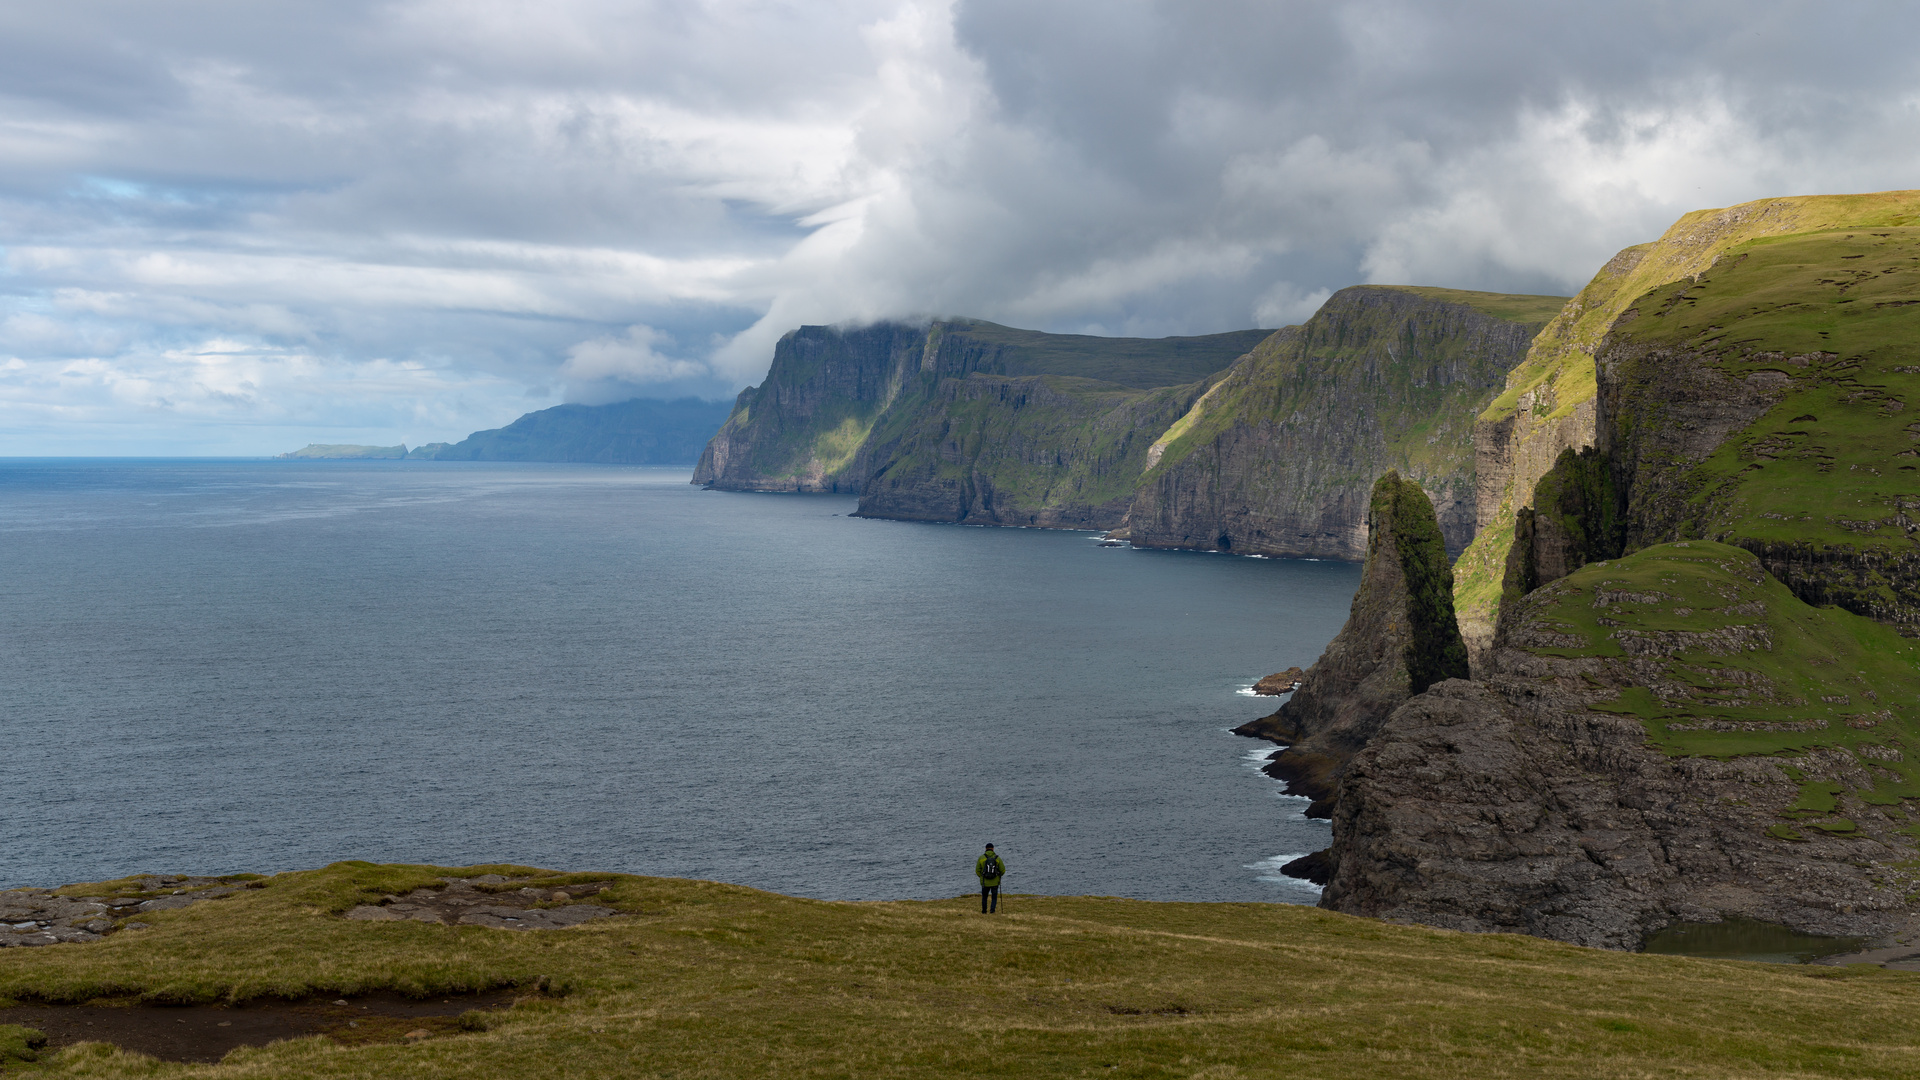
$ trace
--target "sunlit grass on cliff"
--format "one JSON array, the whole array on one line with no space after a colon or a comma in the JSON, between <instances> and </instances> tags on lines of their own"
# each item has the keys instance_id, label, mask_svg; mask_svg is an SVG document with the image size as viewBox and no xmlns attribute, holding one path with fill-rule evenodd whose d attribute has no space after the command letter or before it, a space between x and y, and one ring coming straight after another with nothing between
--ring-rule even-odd
<instances>
[{"instance_id":1,"label":"sunlit grass on cliff","mask_svg":"<svg viewBox=\"0 0 1920 1080\"><path fill-rule=\"evenodd\" d=\"M530 998L482 1030L405 1044L342 1047L317 1037L235 1052L217 1066L166 1065L100 1048L68 1050L17 1069L54 1075L184 1077L866 1076L1401 1077L1780 1076L1896 1077L1920 1073L1912 1016L1920 1001L1920 977L1872 969L1797 968L1602 952L1531 938L1473 935L1394 925L1289 905L1160 903L1088 898L1009 897L1000 916L982 917L972 897L930 902L826 903L711 883L625 877L598 898L630 914L568 930L520 933L409 923L348 922L336 914L358 901L436 880L435 869L350 863L272 878L266 887L148 918L155 926L91 944L0 952L0 996L69 1001L98 995L217 999L394 988L428 994L517 983ZM478 867L458 873L523 872L523 867ZM542 978L554 994L531 993Z\"/></svg>"}]
</instances>

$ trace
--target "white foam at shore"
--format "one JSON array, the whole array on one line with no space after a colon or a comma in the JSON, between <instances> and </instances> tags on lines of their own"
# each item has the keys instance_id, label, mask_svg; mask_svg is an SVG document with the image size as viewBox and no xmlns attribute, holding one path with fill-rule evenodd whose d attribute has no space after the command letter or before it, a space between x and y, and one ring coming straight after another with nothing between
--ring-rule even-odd
<instances>
[{"instance_id":1,"label":"white foam at shore","mask_svg":"<svg viewBox=\"0 0 1920 1080\"><path fill-rule=\"evenodd\" d=\"M1322 886L1303 879L1288 876L1281 872L1283 866L1309 853L1293 853L1272 856L1250 864L1245 864L1244 868L1257 871L1256 879L1264 882L1294 886L1316 893L1324 891Z\"/></svg>"}]
</instances>

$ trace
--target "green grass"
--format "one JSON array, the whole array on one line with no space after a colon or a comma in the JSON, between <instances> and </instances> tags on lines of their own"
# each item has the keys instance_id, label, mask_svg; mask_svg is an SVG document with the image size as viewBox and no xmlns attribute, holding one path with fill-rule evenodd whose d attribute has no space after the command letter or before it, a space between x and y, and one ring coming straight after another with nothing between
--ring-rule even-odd
<instances>
[{"instance_id":1,"label":"green grass","mask_svg":"<svg viewBox=\"0 0 1920 1080\"><path fill-rule=\"evenodd\" d=\"M1014 377L975 374L963 380L920 377L922 384L888 411L875 426L869 444L876 449L875 476L862 511L885 510L892 485L916 485L935 480L963 487L982 477L992 485L994 504L1004 522L1018 523L1017 515L1067 514L1094 515L1102 507L1116 525L1146 466L1150 436L1180 414L1201 388L1198 384L1141 391L1117 384L1057 375Z\"/></svg>"},{"instance_id":2,"label":"green grass","mask_svg":"<svg viewBox=\"0 0 1920 1080\"><path fill-rule=\"evenodd\" d=\"M1695 531L1767 542L1913 551L1904 520L1920 505L1920 323L1920 227L1821 232L1753 241L1730 250L1721 264L1697 281L1655 290L1638 300L1641 316L1618 331L1627 342L1689 351L1736 380L1762 373L1789 380L1782 400L1760 421L1730 438L1691 475ZM1626 422L1659 423L1656 402L1647 415L1623 417Z\"/></svg>"},{"instance_id":3,"label":"green grass","mask_svg":"<svg viewBox=\"0 0 1920 1080\"><path fill-rule=\"evenodd\" d=\"M972 897L930 902L824 903L711 883L625 877L604 897L632 915L563 931L519 933L407 923L350 923L334 915L357 901L434 880L441 869L351 863L273 877L264 888L148 918L155 926L95 944L0 952L0 996L68 1001L93 996L218 1000L395 988L420 994L520 984L529 999L479 1030L404 1044L340 1046L316 1037L235 1052L219 1065L164 1065L94 1045L6 1063L10 1075L184 1077L828 1077L1469 1078L1634 1076L1737 1077L1906 1077L1920 1071L1912 1018L1920 1003L1920 977L1870 968L1807 968L1603 952L1537 939L1398 926L1292 905L1155 903L1095 898L1007 897L1001 916L981 917Z\"/></svg>"},{"instance_id":4,"label":"green grass","mask_svg":"<svg viewBox=\"0 0 1920 1080\"><path fill-rule=\"evenodd\" d=\"M1645 723L1651 742L1670 753L1719 757L1798 753L1814 747L1837 747L1856 754L1877 783L1871 800L1882 804L1920 796L1920 645L1871 619L1802 603L1746 550L1708 540L1653 546L1621 558L1587 565L1525 599L1529 621L1579 643L1531 650L1542 655L1566 657L1623 657L1625 642L1639 638L1658 646L1643 662L1657 671L1601 709L1637 716ZM1806 782L1792 812L1830 814L1841 789L1831 784ZM1743 724L1756 730L1714 730Z\"/></svg>"},{"instance_id":5,"label":"green grass","mask_svg":"<svg viewBox=\"0 0 1920 1080\"><path fill-rule=\"evenodd\" d=\"M1391 436L1384 453L1391 466L1415 477L1433 478L1472 470L1472 422L1506 371L1478 353L1474 342L1451 334L1439 318L1404 319L1404 313L1387 307L1364 308L1365 292L1385 289L1464 307L1481 314L1536 326L1533 319L1559 298L1470 292L1426 287L1366 286L1355 289L1360 302L1332 313L1325 307L1303 326L1277 332L1261 342L1155 443L1163 448L1155 472L1167 472L1235 426L1281 422L1295 416L1327 413L1330 403L1370 409ZM1325 487L1371 486L1379 474L1369 461L1343 469L1331 460L1322 475ZM1470 370L1470 377L1443 387L1431 379L1432 368L1453 364Z\"/></svg>"},{"instance_id":6,"label":"green grass","mask_svg":"<svg viewBox=\"0 0 1920 1080\"><path fill-rule=\"evenodd\" d=\"M1529 294L1505 294L1420 286L1376 286L1406 292L1439 302L1460 304L1494 318L1516 323L1545 325L1560 313L1570 299L1565 296Z\"/></svg>"},{"instance_id":7,"label":"green grass","mask_svg":"<svg viewBox=\"0 0 1920 1080\"><path fill-rule=\"evenodd\" d=\"M1542 426L1571 417L1598 390L1593 355L1617 318L1648 291L1708 272L1727 251L1756 239L1832 229L1899 227L1920 220L1920 191L1907 190L1853 195L1797 196L1760 200L1728 208L1696 211L1679 218L1658 241L1625 249L1602 267L1535 340L1526 360L1510 374L1505 390L1487 405L1477 420L1491 425L1516 415L1527 402L1525 424ZM1456 563L1456 605L1463 618L1489 622L1499 601L1501 576L1512 539L1516 508L1531 504L1531 476L1518 478L1524 489L1503 491L1500 509Z\"/></svg>"}]
</instances>

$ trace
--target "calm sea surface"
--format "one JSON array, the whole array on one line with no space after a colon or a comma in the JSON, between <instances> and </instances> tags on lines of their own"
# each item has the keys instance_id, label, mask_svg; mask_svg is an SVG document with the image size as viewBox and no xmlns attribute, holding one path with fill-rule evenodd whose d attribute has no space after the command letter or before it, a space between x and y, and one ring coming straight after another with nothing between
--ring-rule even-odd
<instances>
[{"instance_id":1,"label":"calm sea surface","mask_svg":"<svg viewBox=\"0 0 1920 1080\"><path fill-rule=\"evenodd\" d=\"M1254 768L1270 747L1226 732L1272 707L1243 693L1254 677L1314 659L1345 618L1358 566L1101 548L1090 533L965 528L851 519L852 498L712 493L688 486L686 471L563 465L0 460L0 884L57 884L139 872L274 872L347 859L465 864L497 861L716 879L820 898L940 897L973 889L972 859L989 839L1007 855L1009 892L1312 903L1315 890L1277 874L1278 862L1326 845L1327 828Z\"/></svg>"}]
</instances>

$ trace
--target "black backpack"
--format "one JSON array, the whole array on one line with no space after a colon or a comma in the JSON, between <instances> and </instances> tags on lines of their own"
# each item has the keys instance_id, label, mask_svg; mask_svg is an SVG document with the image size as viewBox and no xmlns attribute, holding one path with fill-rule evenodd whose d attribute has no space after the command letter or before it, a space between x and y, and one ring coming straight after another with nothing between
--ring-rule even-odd
<instances>
[{"instance_id":1,"label":"black backpack","mask_svg":"<svg viewBox=\"0 0 1920 1080\"><path fill-rule=\"evenodd\" d=\"M984 879L990 881L1002 877L1004 868L997 855L989 853L985 857L982 869Z\"/></svg>"}]
</instances>

